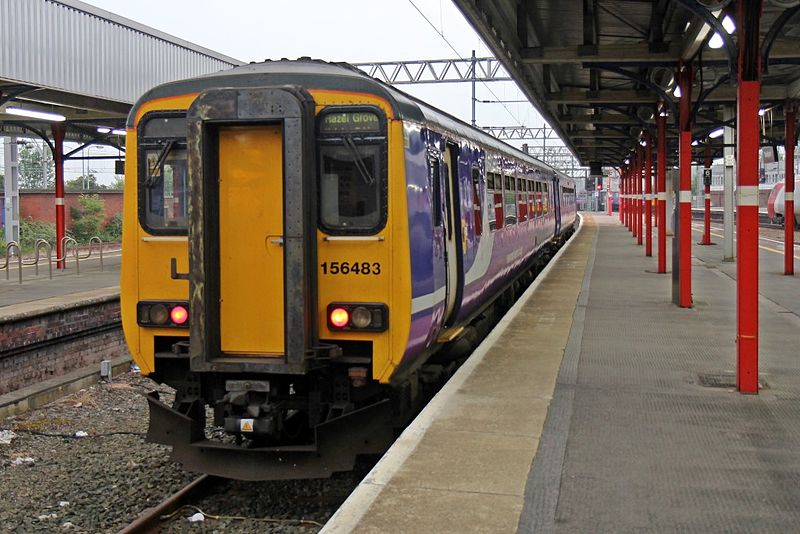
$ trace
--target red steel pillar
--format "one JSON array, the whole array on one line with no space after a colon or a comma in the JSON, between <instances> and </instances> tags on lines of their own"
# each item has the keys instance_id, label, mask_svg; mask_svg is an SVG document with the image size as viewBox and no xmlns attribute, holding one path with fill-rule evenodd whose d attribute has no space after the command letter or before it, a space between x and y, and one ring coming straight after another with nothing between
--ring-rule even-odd
<instances>
[{"instance_id":1,"label":"red steel pillar","mask_svg":"<svg viewBox=\"0 0 800 534\"><path fill-rule=\"evenodd\" d=\"M620 167L619 188L618 186L619 192L618 196L619 198L618 205L619 217L620 223L624 223L624 185L624 179L626 170L624 166Z\"/></svg>"},{"instance_id":2,"label":"red steel pillar","mask_svg":"<svg viewBox=\"0 0 800 534\"><path fill-rule=\"evenodd\" d=\"M737 217L737 388L742 393L758 393L758 288L759 282L758 223L759 145L760 67L759 34L762 0L738 0L737 5L737 29L739 33L737 107Z\"/></svg>"},{"instance_id":3,"label":"red steel pillar","mask_svg":"<svg viewBox=\"0 0 800 534\"><path fill-rule=\"evenodd\" d=\"M711 150L711 146L706 146L704 156L704 171L703 175L704 185L704 230L702 239L700 243L702 245L711 245L710 225L711 217L711 196L710 192L711 182L711 167L712 163Z\"/></svg>"},{"instance_id":4,"label":"red steel pillar","mask_svg":"<svg viewBox=\"0 0 800 534\"><path fill-rule=\"evenodd\" d=\"M658 273L666 273L666 162L666 117L659 113L657 116L657 147L658 151L657 162L657 191L658 249Z\"/></svg>"},{"instance_id":5,"label":"red steel pillar","mask_svg":"<svg viewBox=\"0 0 800 534\"><path fill-rule=\"evenodd\" d=\"M683 65L679 73L681 93L680 104L679 161L679 171L680 175L679 184L678 212L679 252L679 306L685 308L692 307L691 276L691 253L692 233L691 224L691 172L692 152L691 108L692 64Z\"/></svg>"},{"instance_id":6,"label":"red steel pillar","mask_svg":"<svg viewBox=\"0 0 800 534\"><path fill-rule=\"evenodd\" d=\"M644 206L645 214L644 218L645 230L645 256L653 256L653 161L650 154L651 153L650 146L652 143L649 132L644 134L644 187L645 201Z\"/></svg>"},{"instance_id":7,"label":"red steel pillar","mask_svg":"<svg viewBox=\"0 0 800 534\"><path fill-rule=\"evenodd\" d=\"M643 208L642 190L643 192L642 182L642 178L644 163L643 153L641 147L637 147L636 151L637 155L637 166L635 175L636 199L635 197L636 215L636 229L637 245L643 245L643 230L642 226Z\"/></svg>"},{"instance_id":8,"label":"red steel pillar","mask_svg":"<svg viewBox=\"0 0 800 534\"><path fill-rule=\"evenodd\" d=\"M613 211L613 205L612 182L612 178L609 174L607 185L607 214L612 217Z\"/></svg>"},{"instance_id":9,"label":"red steel pillar","mask_svg":"<svg viewBox=\"0 0 800 534\"><path fill-rule=\"evenodd\" d=\"M785 108L785 207L784 211L785 243L785 275L794 275L794 196L795 184L794 169L795 135L796 107L794 103L790 101Z\"/></svg>"},{"instance_id":10,"label":"red steel pillar","mask_svg":"<svg viewBox=\"0 0 800 534\"><path fill-rule=\"evenodd\" d=\"M631 224L630 201L630 178L632 166L632 162L626 169L624 182L625 184L625 196L624 200L625 212L625 224L628 229L632 231Z\"/></svg>"},{"instance_id":11,"label":"red steel pillar","mask_svg":"<svg viewBox=\"0 0 800 534\"><path fill-rule=\"evenodd\" d=\"M65 236L65 190L64 181L63 144L66 128L63 123L53 123L51 126L54 142L53 153L53 157L55 169L55 197L56 219L56 252L58 258L64 258L64 253L62 241ZM57 263L57 268L61 269L65 268L65 260L63 259Z\"/></svg>"}]
</instances>

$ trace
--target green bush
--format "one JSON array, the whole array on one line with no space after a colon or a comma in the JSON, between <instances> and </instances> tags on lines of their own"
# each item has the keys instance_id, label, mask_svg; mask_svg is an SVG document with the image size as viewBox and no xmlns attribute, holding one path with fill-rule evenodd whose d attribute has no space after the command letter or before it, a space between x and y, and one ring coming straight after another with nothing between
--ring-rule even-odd
<instances>
[{"instance_id":1,"label":"green bush","mask_svg":"<svg viewBox=\"0 0 800 534\"><path fill-rule=\"evenodd\" d=\"M34 220L29 217L20 221L20 245L24 251L32 250L37 239L45 239L53 246L55 246L56 236L56 229L55 224Z\"/></svg>"},{"instance_id":2,"label":"green bush","mask_svg":"<svg viewBox=\"0 0 800 534\"><path fill-rule=\"evenodd\" d=\"M80 195L78 200L80 208L71 208L70 212L73 222L71 233L78 243L87 243L94 236L99 236L101 232L101 226L104 214L104 200L100 198L96 193L91 195Z\"/></svg>"},{"instance_id":3,"label":"green bush","mask_svg":"<svg viewBox=\"0 0 800 534\"><path fill-rule=\"evenodd\" d=\"M107 242L117 242L121 241L122 235L122 214L116 214L107 223L103 231L102 239Z\"/></svg>"}]
</instances>

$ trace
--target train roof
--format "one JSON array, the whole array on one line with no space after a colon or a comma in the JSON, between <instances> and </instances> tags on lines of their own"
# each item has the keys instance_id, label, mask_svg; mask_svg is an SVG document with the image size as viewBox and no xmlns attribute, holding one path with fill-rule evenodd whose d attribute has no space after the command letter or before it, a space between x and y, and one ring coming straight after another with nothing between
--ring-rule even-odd
<instances>
[{"instance_id":1,"label":"train roof","mask_svg":"<svg viewBox=\"0 0 800 534\"><path fill-rule=\"evenodd\" d=\"M455 117L393 87L369 76L357 68L345 63L333 63L307 58L295 60L282 60L253 63L189 79L172 82L158 86L145 93L134 105L128 117L127 126L131 127L141 105L152 99L201 91L213 87L254 87L272 85L299 85L308 89L336 90L371 94L387 100L392 107L396 118L423 123L432 123L463 137L505 153L513 152L515 156L531 164L565 176L548 165L510 145L480 130L469 125Z\"/></svg>"}]
</instances>

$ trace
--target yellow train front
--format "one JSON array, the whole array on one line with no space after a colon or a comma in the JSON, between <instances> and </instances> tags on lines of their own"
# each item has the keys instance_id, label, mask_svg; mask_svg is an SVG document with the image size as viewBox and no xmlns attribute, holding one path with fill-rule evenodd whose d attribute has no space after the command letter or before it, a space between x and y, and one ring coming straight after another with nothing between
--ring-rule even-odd
<instances>
[{"instance_id":1,"label":"yellow train front","mask_svg":"<svg viewBox=\"0 0 800 534\"><path fill-rule=\"evenodd\" d=\"M347 66L307 60L268 62L160 86L144 95L129 114L121 292L123 324L130 351L143 374L175 388L175 399L168 402L151 393L148 440L173 446L173 454L187 469L243 479L321 478L351 467L356 454L382 452L392 440L393 424L412 413L427 379L463 355L520 286L517 280L529 275L550 243L570 233L574 219L574 186L569 179L495 139Z\"/></svg>"}]
</instances>

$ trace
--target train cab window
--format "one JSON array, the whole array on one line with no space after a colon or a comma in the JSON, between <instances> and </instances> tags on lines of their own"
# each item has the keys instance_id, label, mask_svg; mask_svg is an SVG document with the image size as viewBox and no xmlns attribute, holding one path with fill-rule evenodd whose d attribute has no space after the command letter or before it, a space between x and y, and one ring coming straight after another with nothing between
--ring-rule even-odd
<instances>
[{"instance_id":1,"label":"train cab window","mask_svg":"<svg viewBox=\"0 0 800 534\"><path fill-rule=\"evenodd\" d=\"M138 163L139 195L139 212L140 224L151 233L160 234L186 234L188 230L188 212L189 190L187 167L186 138L186 118L184 114L162 112L145 115L138 126L138 149L140 154Z\"/></svg>"},{"instance_id":2,"label":"train cab window","mask_svg":"<svg viewBox=\"0 0 800 534\"><path fill-rule=\"evenodd\" d=\"M386 122L382 113L376 108L331 107L321 111L318 122L319 222L326 232L334 234L371 234L380 231L385 224L387 216L386 151Z\"/></svg>"}]
</instances>

